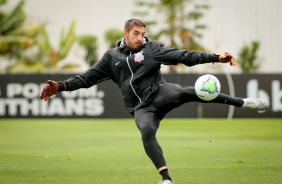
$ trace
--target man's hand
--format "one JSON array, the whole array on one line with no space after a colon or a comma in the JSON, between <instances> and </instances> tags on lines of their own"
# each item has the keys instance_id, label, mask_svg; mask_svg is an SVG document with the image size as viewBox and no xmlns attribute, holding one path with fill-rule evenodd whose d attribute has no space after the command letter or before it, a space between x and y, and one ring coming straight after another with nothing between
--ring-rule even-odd
<instances>
[{"instance_id":1,"label":"man's hand","mask_svg":"<svg viewBox=\"0 0 282 184\"><path fill-rule=\"evenodd\" d=\"M42 88L42 90L40 94L40 98L41 100L44 99L46 101L53 95L57 94L58 92L59 85L57 85L61 82L57 82L49 80L46 83L48 84L46 85Z\"/></svg>"},{"instance_id":2,"label":"man's hand","mask_svg":"<svg viewBox=\"0 0 282 184\"><path fill-rule=\"evenodd\" d=\"M223 53L219 55L218 54L219 60L221 63L227 63L229 62L231 66L236 66L236 62L233 56L233 54L232 56L229 52L225 52Z\"/></svg>"}]
</instances>

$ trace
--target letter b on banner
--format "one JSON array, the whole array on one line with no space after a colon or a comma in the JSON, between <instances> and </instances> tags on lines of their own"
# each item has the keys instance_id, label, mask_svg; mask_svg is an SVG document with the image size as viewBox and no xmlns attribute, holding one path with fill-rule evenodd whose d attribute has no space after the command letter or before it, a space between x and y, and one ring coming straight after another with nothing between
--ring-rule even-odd
<instances>
[{"instance_id":1,"label":"letter b on banner","mask_svg":"<svg viewBox=\"0 0 282 184\"><path fill-rule=\"evenodd\" d=\"M271 83L271 90L272 102L271 100L272 111L277 112L282 111L282 101L281 103L282 97L282 91L280 88L280 81L278 80L273 80ZM263 99L270 102L270 98L268 93L265 90L259 89L259 84L258 80L254 79L251 79L247 84L247 97L252 98L258 98Z\"/></svg>"},{"instance_id":2,"label":"letter b on banner","mask_svg":"<svg viewBox=\"0 0 282 184\"><path fill-rule=\"evenodd\" d=\"M282 111L282 101L281 103L282 97L282 90L280 88L280 81L278 80L274 80L274 82L273 80L271 84L272 88L271 86L272 92L272 109L275 113L276 112Z\"/></svg>"}]
</instances>

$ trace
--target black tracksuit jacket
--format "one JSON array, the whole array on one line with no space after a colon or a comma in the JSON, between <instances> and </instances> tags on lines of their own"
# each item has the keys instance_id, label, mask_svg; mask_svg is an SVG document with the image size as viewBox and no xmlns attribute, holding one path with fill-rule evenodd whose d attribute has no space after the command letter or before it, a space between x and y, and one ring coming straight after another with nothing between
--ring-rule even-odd
<instances>
[{"instance_id":1,"label":"black tracksuit jacket","mask_svg":"<svg viewBox=\"0 0 282 184\"><path fill-rule=\"evenodd\" d=\"M160 84L164 83L165 81L162 76L160 70L161 64L168 65L175 65L179 63L182 63L188 66L207 63L219 62L218 57L211 54L195 51L180 50L180 49L165 47L162 43L155 41L150 41L145 37L143 43L138 50L131 50L125 43L124 39L119 42L117 47L107 51L99 61L85 72L69 79L64 81L67 87L66 91L72 91L81 88L88 88L103 81L110 79L114 81L118 85L122 92L125 105L128 112L132 114L139 108L148 105L156 97Z\"/></svg>"}]
</instances>

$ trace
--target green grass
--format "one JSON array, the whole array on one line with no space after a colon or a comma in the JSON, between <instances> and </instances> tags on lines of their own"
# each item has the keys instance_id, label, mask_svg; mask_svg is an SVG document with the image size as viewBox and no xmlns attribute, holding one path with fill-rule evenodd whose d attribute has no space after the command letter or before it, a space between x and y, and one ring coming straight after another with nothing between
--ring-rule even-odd
<instances>
[{"instance_id":1,"label":"green grass","mask_svg":"<svg viewBox=\"0 0 282 184\"><path fill-rule=\"evenodd\" d=\"M108 184L116 183L121 184L155 184L161 179L155 168L144 152L139 132L132 119L109 120L93 119L66 119L62 120L46 119L42 120L30 119L0 119L0 183L7 184ZM275 184L282 183L282 119L235 119L231 121L224 119L167 119L162 122L157 135L159 142L162 146L171 174L175 184Z\"/></svg>"}]
</instances>

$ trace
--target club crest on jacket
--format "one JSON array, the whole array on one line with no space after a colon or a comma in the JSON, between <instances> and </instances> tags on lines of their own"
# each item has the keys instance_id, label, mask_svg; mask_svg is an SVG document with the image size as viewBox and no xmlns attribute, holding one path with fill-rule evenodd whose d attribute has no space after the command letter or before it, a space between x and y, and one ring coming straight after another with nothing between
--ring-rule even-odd
<instances>
[{"instance_id":1,"label":"club crest on jacket","mask_svg":"<svg viewBox=\"0 0 282 184\"><path fill-rule=\"evenodd\" d=\"M141 51L139 52L135 54L134 53L135 57L134 58L135 62L140 62L144 60L144 58L143 51Z\"/></svg>"}]
</instances>

